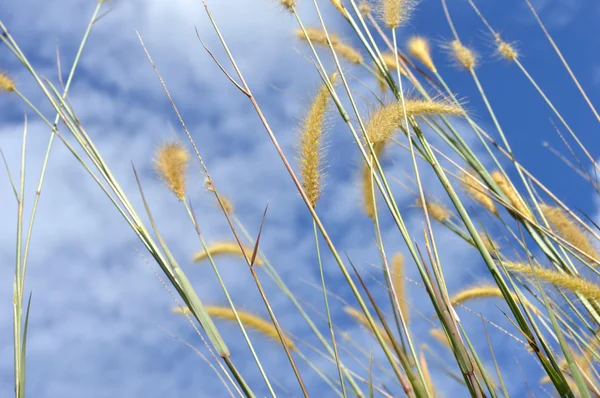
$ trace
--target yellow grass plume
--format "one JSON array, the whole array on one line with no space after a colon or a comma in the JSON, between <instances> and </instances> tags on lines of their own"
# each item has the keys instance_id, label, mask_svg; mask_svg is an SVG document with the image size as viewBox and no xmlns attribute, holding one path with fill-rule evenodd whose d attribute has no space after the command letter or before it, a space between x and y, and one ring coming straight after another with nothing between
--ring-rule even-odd
<instances>
[{"instance_id":1,"label":"yellow grass plume","mask_svg":"<svg viewBox=\"0 0 600 398\"><path fill-rule=\"evenodd\" d=\"M359 11L363 17L364 17L368 16L371 12L371 7L367 1L362 1L359 5Z\"/></svg>"},{"instance_id":2,"label":"yellow grass plume","mask_svg":"<svg viewBox=\"0 0 600 398\"><path fill-rule=\"evenodd\" d=\"M484 285L477 285L465 288L451 298L451 305L455 306L475 299L492 298L504 298L503 294L498 286L494 285L482 284ZM528 301L523 298L523 304L537 315L541 314L540 310ZM512 293L513 298L517 303L521 301L515 293Z\"/></svg>"},{"instance_id":3,"label":"yellow grass plume","mask_svg":"<svg viewBox=\"0 0 600 398\"><path fill-rule=\"evenodd\" d=\"M532 267L528 264L520 263L504 262L503 265L510 271L529 276L537 276L540 280L565 289L575 293L578 293L590 300L596 300L600 299L600 286L581 277L560 272L540 267Z\"/></svg>"},{"instance_id":4,"label":"yellow grass plume","mask_svg":"<svg viewBox=\"0 0 600 398\"><path fill-rule=\"evenodd\" d=\"M497 53L501 56L507 60L512 61L516 60L519 56L518 52L515 47L511 44L504 41L498 38L497 43Z\"/></svg>"},{"instance_id":5,"label":"yellow grass plume","mask_svg":"<svg viewBox=\"0 0 600 398\"><path fill-rule=\"evenodd\" d=\"M363 200L364 208L366 215L374 221L375 220L374 181L374 177L369 166L365 163L363 170ZM378 159L382 153L384 147L384 143L374 144L374 151ZM369 155L372 164L374 169L375 174L376 172L375 164L373 156Z\"/></svg>"},{"instance_id":6,"label":"yellow grass plume","mask_svg":"<svg viewBox=\"0 0 600 398\"><path fill-rule=\"evenodd\" d=\"M13 92L15 89L15 84L13 80L6 74L2 72L0 72L0 92Z\"/></svg>"},{"instance_id":7,"label":"yellow grass plume","mask_svg":"<svg viewBox=\"0 0 600 398\"><path fill-rule=\"evenodd\" d=\"M566 213L561 208L550 206L545 204L541 204L540 207L543 214L555 231L563 238L572 245L587 255L596 260L600 260L600 257L588 238L585 234Z\"/></svg>"},{"instance_id":8,"label":"yellow grass plume","mask_svg":"<svg viewBox=\"0 0 600 398\"><path fill-rule=\"evenodd\" d=\"M442 204L433 202L426 200L425 203L429 216L439 222L443 223L447 221L451 218L452 214L448 208ZM424 209L424 205L420 198L418 198L416 204L418 208Z\"/></svg>"},{"instance_id":9,"label":"yellow grass plume","mask_svg":"<svg viewBox=\"0 0 600 398\"><path fill-rule=\"evenodd\" d=\"M363 58L359 51L349 45L342 43L338 37L330 33L329 34L329 38L334 49L339 56L354 64L360 64L363 62ZM327 37L322 29L314 28L306 28L306 36L301 29L296 31L297 37L302 40L307 40L307 35L310 41L321 46L328 46Z\"/></svg>"},{"instance_id":10,"label":"yellow grass plume","mask_svg":"<svg viewBox=\"0 0 600 398\"><path fill-rule=\"evenodd\" d=\"M400 310L405 321L408 325L409 319L409 312L406 294L404 274L404 257L400 252L394 255L392 261L391 276L393 284L394 290L394 294L398 301Z\"/></svg>"},{"instance_id":11,"label":"yellow grass plume","mask_svg":"<svg viewBox=\"0 0 600 398\"><path fill-rule=\"evenodd\" d=\"M344 11L344 7L341 1L342 0L331 0L331 2L336 9L343 15L345 14Z\"/></svg>"},{"instance_id":12,"label":"yellow grass plume","mask_svg":"<svg viewBox=\"0 0 600 398\"><path fill-rule=\"evenodd\" d=\"M375 336L375 332L371 327L367 318L363 313L363 312L357 309L352 307L346 306L343 310L350 316L358 323L362 325L366 328ZM377 329L381 335L385 343L389 345L389 346L393 346L392 340L391 340L389 335L386 332L382 325L376 324Z\"/></svg>"},{"instance_id":13,"label":"yellow grass plume","mask_svg":"<svg viewBox=\"0 0 600 398\"><path fill-rule=\"evenodd\" d=\"M450 52L456 63L466 69L474 69L477 65L477 61L478 57L477 53L473 50L465 46L458 40L453 40L449 45Z\"/></svg>"},{"instance_id":14,"label":"yellow grass plume","mask_svg":"<svg viewBox=\"0 0 600 398\"><path fill-rule=\"evenodd\" d=\"M500 245L496 242L490 238L488 234L484 232L479 232L479 236L487 250L491 253L493 253L499 251L500 247Z\"/></svg>"},{"instance_id":15,"label":"yellow grass plume","mask_svg":"<svg viewBox=\"0 0 600 398\"><path fill-rule=\"evenodd\" d=\"M198 262L208 258L208 253L212 257L220 255L226 255L226 254L243 256L244 252L249 259L251 259L253 253L253 249L245 247L243 248L243 252L237 242L227 242L219 242L212 245L208 247L208 251L201 251L196 254L193 259L194 262ZM263 263L257 255L255 261L255 265L261 266Z\"/></svg>"},{"instance_id":16,"label":"yellow grass plume","mask_svg":"<svg viewBox=\"0 0 600 398\"><path fill-rule=\"evenodd\" d=\"M154 163L156 171L159 176L171 191L181 200L185 200L186 186L186 173L190 157L189 153L181 143L177 142L172 142L160 146L155 155Z\"/></svg>"},{"instance_id":17,"label":"yellow grass plume","mask_svg":"<svg viewBox=\"0 0 600 398\"><path fill-rule=\"evenodd\" d=\"M323 174L323 167L322 163L323 155L323 135L327 112L330 99L330 93L327 86L324 83L310 105L309 111L303 121L300 134L299 155L300 171L303 188L305 191L313 208L314 208L321 194L321 182ZM337 74L333 74L331 80L332 84L335 81Z\"/></svg>"},{"instance_id":18,"label":"yellow grass plume","mask_svg":"<svg viewBox=\"0 0 600 398\"><path fill-rule=\"evenodd\" d=\"M531 214L525 204L521 199L517 192L506 177L499 171L497 170L493 172L492 171L491 176L500 189L509 200L512 206L522 214L527 217L531 217Z\"/></svg>"},{"instance_id":19,"label":"yellow grass plume","mask_svg":"<svg viewBox=\"0 0 600 398\"><path fill-rule=\"evenodd\" d=\"M418 60L427 68L432 72L436 72L437 70L431 56L431 52L428 40L423 37L419 36L412 36L408 41L408 50L409 54Z\"/></svg>"},{"instance_id":20,"label":"yellow grass plume","mask_svg":"<svg viewBox=\"0 0 600 398\"><path fill-rule=\"evenodd\" d=\"M449 348L451 347L451 345L448 338L446 334L443 330L438 328L435 328L430 330L430 335L436 340L443 345Z\"/></svg>"},{"instance_id":21,"label":"yellow grass plume","mask_svg":"<svg viewBox=\"0 0 600 398\"><path fill-rule=\"evenodd\" d=\"M435 391L435 387L429 371L428 364L425 355L422 350L419 355L419 362L420 366L430 397L436 397ZM424 345L426 349L426 345Z\"/></svg>"},{"instance_id":22,"label":"yellow grass plume","mask_svg":"<svg viewBox=\"0 0 600 398\"><path fill-rule=\"evenodd\" d=\"M291 12L295 6L296 0L280 0L280 4L287 10Z\"/></svg>"},{"instance_id":23,"label":"yellow grass plume","mask_svg":"<svg viewBox=\"0 0 600 398\"><path fill-rule=\"evenodd\" d=\"M270 338L278 342L282 342L274 325L270 322L254 314L240 310L236 310L242 324L259 332L265 336ZM235 322L236 318L232 309L228 307L214 306L206 306L205 308L208 314L212 317L233 321ZM292 351L295 347L293 340L284 334L283 336L286 344ZM190 313L188 308L175 307L172 312L179 313Z\"/></svg>"},{"instance_id":24,"label":"yellow grass plume","mask_svg":"<svg viewBox=\"0 0 600 398\"><path fill-rule=\"evenodd\" d=\"M415 6L415 0L379 0L379 8L382 19L387 26L392 29L395 29L408 20Z\"/></svg>"},{"instance_id":25,"label":"yellow grass plume","mask_svg":"<svg viewBox=\"0 0 600 398\"><path fill-rule=\"evenodd\" d=\"M498 212L494 203L492 199L488 195L483 192L483 189L478 179L477 179L471 175L475 172L468 173L463 171L461 175L461 182L463 186L466 191L473 199L484 207L493 214L497 216Z\"/></svg>"}]
</instances>

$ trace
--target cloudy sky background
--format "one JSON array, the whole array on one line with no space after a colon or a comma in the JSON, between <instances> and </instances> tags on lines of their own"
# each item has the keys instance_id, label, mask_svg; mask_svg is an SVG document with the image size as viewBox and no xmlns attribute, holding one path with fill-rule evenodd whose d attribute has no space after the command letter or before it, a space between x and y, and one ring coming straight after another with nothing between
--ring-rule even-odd
<instances>
[{"instance_id":1,"label":"cloudy sky background","mask_svg":"<svg viewBox=\"0 0 600 398\"><path fill-rule=\"evenodd\" d=\"M183 133L133 30L139 31L171 91L221 193L230 198L247 230L256 234L265 205L270 205L260 246L324 332L322 294L306 283L318 284L311 220L248 100L229 83L198 43L194 27L219 57L223 55L199 0L155 1L115 0L104 7L111 12L94 27L69 96L79 117L136 208L142 209L131 167L135 163L160 230L206 304L226 304L219 286L209 266L189 262L199 243L184 209L153 175L152 156L158 144ZM33 293L28 349L27 392L34 397L185 396L227 397L227 391L199 356L162 330L170 331L208 353L187 321L170 313L174 301L155 275L156 268L140 243L114 208L69 152L57 140L52 153L34 231L27 273L27 291ZM287 155L293 157L298 120L319 83L318 75L306 59L307 49L294 39L295 20L281 11L274 1L219 0L208 3L243 72ZM493 58L491 42L466 1L449 1L461 38L482 52L481 78L518 157L536 175L570 205L590 214L596 213L590 189L541 145L543 140L560 149L560 141L552 130L547 107L515 68ZM374 279L379 277L372 227L360 208L359 155L347 129L332 114L329 141L327 185L318 210L340 251L347 253L382 299L386 295ZM0 17L40 73L57 83L56 50L60 50L63 74L68 70L95 5L94 1L3 1ZM482 10L508 40L518 40L525 64L594 154L598 145L597 124L522 2L481 2ZM594 89L600 81L598 29L599 6L590 0L534 2L593 102L600 103ZM12 394L12 297L16 204L5 172L0 179L0 397ZM24 112L29 113L26 210L28 215L50 131L14 96L1 95L0 143L13 174L17 178ZM435 229L451 293L468 283L484 280L484 265L473 250L440 227ZM513 339L487 325L508 380L512 378L511 393L522 397L521 368L526 369L534 393L540 374L538 366ZM189 190L202 231L209 242L231 239L231 234L211 195L205 193L198 163L191 164ZM251 277L239 260L222 258L217 262L234 300L242 308L267 316ZM259 355L281 394L300 395L284 352L274 343L252 333ZM418 32L441 44L450 34L438 0L425 0L399 38ZM487 115L467 74L448 67L447 56L436 48L434 58L451 86L468 101L476 120L489 127ZM232 358L260 396L268 394L235 325L218 323L232 349ZM283 329L316 343L307 326L263 272L261 276ZM52 118L53 114L27 73L5 47L1 49L0 67L12 75L20 89ZM412 207L414 196L399 184L394 184L397 201L415 235L422 229L422 214ZM337 325L367 350L374 342L342 313L343 303L333 300ZM412 170L406 153L395 150L386 155L385 165L390 175L406 181L403 172ZM331 290L356 305L332 258L324 256ZM479 318L461 309L461 319L481 350L487 350ZM327 24L344 38L353 36L328 1L321 1ZM429 343L445 356L441 347L426 337L431 325L413 311L415 343ZM305 364L300 364L302 374L314 396L330 396L322 381ZM388 253L405 250L396 228L387 221L383 232ZM431 316L431 307L420 305L426 295L417 283L408 283L411 305ZM443 376L430 364L446 397L464 393L460 386ZM492 302L471 306L512 331ZM298 10L307 24L317 23L311 2L302 1ZM375 88L375 82L359 68L347 66L349 74ZM307 348L306 354L334 375L334 368ZM429 193L441 192L430 173L423 176ZM355 87L368 98L361 106L366 111L374 102L355 80ZM414 265L407 266L409 279L419 281ZM350 367L365 374L348 356ZM375 357L385 365L380 352Z\"/></svg>"}]
</instances>

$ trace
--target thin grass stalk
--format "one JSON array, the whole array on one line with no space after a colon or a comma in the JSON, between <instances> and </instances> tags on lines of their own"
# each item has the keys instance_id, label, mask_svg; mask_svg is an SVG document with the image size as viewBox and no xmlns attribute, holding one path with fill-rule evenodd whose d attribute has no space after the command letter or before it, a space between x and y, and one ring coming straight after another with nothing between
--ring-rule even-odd
<instances>
[{"instance_id":1,"label":"thin grass stalk","mask_svg":"<svg viewBox=\"0 0 600 398\"><path fill-rule=\"evenodd\" d=\"M238 314L234 304L224 283L211 255L201 232L195 215L190 206L186 201L183 201L185 207L203 248L208 255L208 259L222 289L228 303L233 312L239 327L249 348L269 391L273 397L277 397L267 375L260 361L252 343Z\"/></svg>"}]
</instances>

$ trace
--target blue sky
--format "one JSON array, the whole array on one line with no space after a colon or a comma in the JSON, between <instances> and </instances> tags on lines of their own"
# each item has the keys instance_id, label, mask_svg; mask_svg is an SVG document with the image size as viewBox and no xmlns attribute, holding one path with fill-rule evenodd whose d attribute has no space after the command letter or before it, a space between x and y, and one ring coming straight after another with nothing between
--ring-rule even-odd
<instances>
[{"instance_id":1,"label":"blue sky","mask_svg":"<svg viewBox=\"0 0 600 398\"><path fill-rule=\"evenodd\" d=\"M225 78L197 42L194 26L219 57L223 56L199 0L171 1L114 0L105 7L111 12L94 27L71 91L71 100L83 123L136 207L142 209L130 162L140 171L145 193L162 232L202 298L208 304L226 303L212 272L205 266L189 262L199 245L184 209L152 174L152 155L158 144L183 133L133 31L138 29L180 108L220 192L230 198L246 227L255 234L266 203L270 206L260 246L301 301L322 310L322 294L306 283L318 283L311 221L262 126L246 99ZM227 397L226 391L202 358L163 331L167 329L209 354L187 321L170 313L174 301L155 275L156 268L140 243L100 191L60 142L54 147L34 231L26 288L33 293L28 353L28 393L34 397L185 396ZM293 155L298 120L319 83L317 74L304 57L307 49L294 39L295 20L278 9L275 1L220 0L207 2L288 157ZM478 72L519 160L567 203L592 215L596 213L593 192L542 145L543 140L562 150L560 141L552 129L549 109L513 65L492 58L491 40L465 0L449 0L450 9L463 41L473 45L483 56ZM352 258L380 298L386 295L374 279L381 275L371 264L377 261L371 226L360 207L359 153L338 117L332 115L328 157L329 175L319 210L338 247ZM597 153L597 124L522 1L480 3L482 11L507 40L516 40L526 66L592 152ZM63 72L68 69L96 2L23 0L4 4L1 19L40 73L56 82L56 48L60 49ZM600 6L591 0L533 2L593 102L600 103L597 88L600 81L598 26ZM0 381L0 397L12 393L12 286L16 206L5 172L0 173ZM14 96L1 95L0 143L13 173L17 173L24 111L29 117L26 209L30 209L49 132ZM442 228L435 229L451 293L467 283L485 280L484 265L473 250ZM202 182L199 165L192 164L188 188L202 229L209 242L231 238L231 233ZM536 393L539 366L507 334L491 329L494 346L503 349L499 358L506 367L505 377L516 381L510 392L521 397L525 392L519 378L520 366L532 373L531 386ZM242 308L267 316L252 280L239 259L221 259L218 263L235 302ZM445 54L435 47L434 59L453 90L466 99L475 119L497 137L473 84L465 72L450 67ZM400 36L400 42L413 33L423 34L438 44L451 37L438 0L424 0ZM274 380L295 396L300 394L284 354L277 345L253 333L255 345ZM221 324L235 360L260 396L267 393L235 325ZM307 336L309 329L263 273L270 298L284 329L298 336ZM12 75L20 89L52 116L40 93L6 48L1 48L0 67ZM422 229L421 212L411 207L415 199L400 184L392 188L414 234ZM366 349L374 342L343 314L341 302L333 301L338 325ZM326 256L327 276L331 289L355 305L333 259ZM396 151L385 158L390 175L403 179L403 170L411 171L407 154ZM482 351L486 349L479 318L461 309L460 318ZM327 1L321 1L328 24L344 38L353 36ZM388 221L383 232L388 253L405 250L395 227ZM411 304L429 316L433 311L423 303L426 295L417 283L408 283ZM425 336L431 325L413 313L416 340L443 351ZM471 306L514 333L491 302ZM458 385L442 375L431 365L446 397L464 393ZM316 397L324 385L308 367L301 365L302 374ZM301 1L300 12L306 22L317 23L310 2ZM350 73L375 88L375 82L359 68L347 66ZM423 174L428 192L442 194L433 175ZM310 357L334 374L331 366L307 349ZM407 270L410 281L420 280L413 265Z\"/></svg>"}]
</instances>

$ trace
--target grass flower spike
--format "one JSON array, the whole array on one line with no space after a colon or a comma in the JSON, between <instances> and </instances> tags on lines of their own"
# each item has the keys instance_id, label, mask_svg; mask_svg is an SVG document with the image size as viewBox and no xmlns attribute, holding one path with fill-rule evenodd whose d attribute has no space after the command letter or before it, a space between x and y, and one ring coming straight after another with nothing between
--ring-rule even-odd
<instances>
[{"instance_id":1,"label":"grass flower spike","mask_svg":"<svg viewBox=\"0 0 600 398\"><path fill-rule=\"evenodd\" d=\"M497 50L498 54L507 60L512 61L516 60L519 56L518 52L512 44L506 42L501 40L502 39L497 39Z\"/></svg>"},{"instance_id":2,"label":"grass flower spike","mask_svg":"<svg viewBox=\"0 0 600 398\"><path fill-rule=\"evenodd\" d=\"M299 154L300 172L302 185L309 199L312 206L315 207L321 193L323 170L323 140L324 128L328 106L330 99L330 93L328 87L324 83L318 93L311 103L309 110L303 121L300 135ZM337 74L333 74L330 80L332 84L336 81Z\"/></svg>"},{"instance_id":3,"label":"grass flower spike","mask_svg":"<svg viewBox=\"0 0 600 398\"><path fill-rule=\"evenodd\" d=\"M405 321L407 324L409 321L409 313L407 300L406 295L405 283L404 276L404 256L400 253L398 253L393 256L392 262L391 277L393 282L394 292L400 307L400 310Z\"/></svg>"},{"instance_id":4,"label":"grass flower spike","mask_svg":"<svg viewBox=\"0 0 600 398\"><path fill-rule=\"evenodd\" d=\"M190 157L189 153L181 143L177 142L172 142L163 145L157 150L154 161L157 173L170 190L181 200L185 200L186 188L186 173Z\"/></svg>"},{"instance_id":5,"label":"grass flower spike","mask_svg":"<svg viewBox=\"0 0 600 398\"><path fill-rule=\"evenodd\" d=\"M461 176L461 182L464 188L467 192L475 201L479 203L489 211L493 214L497 216L498 212L495 205L493 201L483 190L484 189L478 179L472 176L473 172L469 173L463 172Z\"/></svg>"},{"instance_id":6,"label":"grass flower spike","mask_svg":"<svg viewBox=\"0 0 600 398\"><path fill-rule=\"evenodd\" d=\"M477 66L477 61L478 57L475 51L465 46L458 40L455 40L450 43L449 47L452 55L456 63L460 66L468 70L473 69Z\"/></svg>"},{"instance_id":7,"label":"grass flower spike","mask_svg":"<svg viewBox=\"0 0 600 398\"><path fill-rule=\"evenodd\" d=\"M418 36L414 36L409 39L408 44L408 50L409 54L418 60L427 68L432 72L436 72L437 70L431 56L431 52L430 48L429 43L424 37Z\"/></svg>"},{"instance_id":8,"label":"grass flower spike","mask_svg":"<svg viewBox=\"0 0 600 398\"><path fill-rule=\"evenodd\" d=\"M441 223L443 223L447 221L451 218L451 214L449 209L443 205L438 203L434 203L426 200L425 205L427 208L428 213L430 217ZM423 209L424 207L422 202L420 198L418 198L416 203L417 207Z\"/></svg>"},{"instance_id":9,"label":"grass flower spike","mask_svg":"<svg viewBox=\"0 0 600 398\"><path fill-rule=\"evenodd\" d=\"M207 251L201 251L196 254L193 259L194 262L198 262L208 258L209 253L211 257L221 255L231 255L244 256L244 252L249 259L251 259L253 253L252 249L245 247L243 248L243 252L237 242L220 242L209 246ZM255 261L255 265L263 265L263 263L257 255Z\"/></svg>"},{"instance_id":10,"label":"grass flower spike","mask_svg":"<svg viewBox=\"0 0 600 398\"><path fill-rule=\"evenodd\" d=\"M363 58L359 51L349 45L342 43L338 37L330 33L329 34L329 38L334 49L339 56L354 64L359 64L363 63ZM328 47L327 36L323 30L316 28L306 28L306 36L301 29L296 31L297 37L302 40L309 40L314 43L318 44L322 46Z\"/></svg>"},{"instance_id":11,"label":"grass flower spike","mask_svg":"<svg viewBox=\"0 0 600 398\"><path fill-rule=\"evenodd\" d=\"M280 0L280 4L287 10L291 12L295 6L296 0Z\"/></svg>"},{"instance_id":12,"label":"grass flower spike","mask_svg":"<svg viewBox=\"0 0 600 398\"><path fill-rule=\"evenodd\" d=\"M411 14L415 7L416 1L414 0L379 0L380 13L383 21L390 29L395 29L399 27L409 19Z\"/></svg>"},{"instance_id":13,"label":"grass flower spike","mask_svg":"<svg viewBox=\"0 0 600 398\"><path fill-rule=\"evenodd\" d=\"M0 92L13 92L15 89L15 84L14 82L7 74L0 72Z\"/></svg>"}]
</instances>

